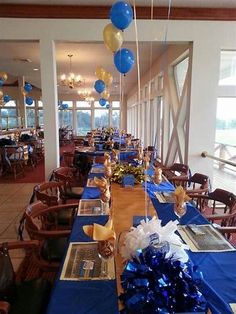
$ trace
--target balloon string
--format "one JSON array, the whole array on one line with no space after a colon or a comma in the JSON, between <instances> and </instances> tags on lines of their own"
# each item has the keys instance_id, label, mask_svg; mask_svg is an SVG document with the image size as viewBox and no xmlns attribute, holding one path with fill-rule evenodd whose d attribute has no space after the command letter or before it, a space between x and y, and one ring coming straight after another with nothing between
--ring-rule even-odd
<instances>
[{"instance_id":1,"label":"balloon string","mask_svg":"<svg viewBox=\"0 0 236 314\"><path fill-rule=\"evenodd\" d=\"M134 12L134 17L135 33L136 45L137 63L137 70L138 88L138 103L140 106L141 102L141 92L140 75L140 71L139 52L138 35L137 22L136 7L135 0L133 0ZM147 194L147 179L146 170L144 170L144 180L145 198L145 216L147 221L148 213L148 208L147 203L148 205Z\"/></svg>"},{"instance_id":2,"label":"balloon string","mask_svg":"<svg viewBox=\"0 0 236 314\"><path fill-rule=\"evenodd\" d=\"M166 29L165 34L164 41L166 44L167 39L168 29L170 17L171 10L171 6L172 0L169 0L168 9L167 21L166 25Z\"/></svg>"},{"instance_id":3,"label":"balloon string","mask_svg":"<svg viewBox=\"0 0 236 314\"><path fill-rule=\"evenodd\" d=\"M150 44L150 52L149 69L149 108L150 108L151 92L151 87L152 71L152 67L153 51L153 41L151 41ZM151 0L151 21L153 21L153 0Z\"/></svg>"},{"instance_id":4,"label":"balloon string","mask_svg":"<svg viewBox=\"0 0 236 314\"><path fill-rule=\"evenodd\" d=\"M120 107L121 109L123 105L122 102L122 75L120 71L119 78L120 84L119 93L120 103ZM121 135L121 130L120 128L119 134L120 140L119 138L120 142L119 153L118 157L118 161L120 164L121 156L121 139L122 133Z\"/></svg>"},{"instance_id":5,"label":"balloon string","mask_svg":"<svg viewBox=\"0 0 236 314\"><path fill-rule=\"evenodd\" d=\"M136 9L135 0L133 0L134 12L134 20L135 30L136 46L137 64L137 72L138 88L138 102L139 106L141 102L141 92L140 75L140 71L139 54L139 50L138 35L137 24Z\"/></svg>"}]
</instances>

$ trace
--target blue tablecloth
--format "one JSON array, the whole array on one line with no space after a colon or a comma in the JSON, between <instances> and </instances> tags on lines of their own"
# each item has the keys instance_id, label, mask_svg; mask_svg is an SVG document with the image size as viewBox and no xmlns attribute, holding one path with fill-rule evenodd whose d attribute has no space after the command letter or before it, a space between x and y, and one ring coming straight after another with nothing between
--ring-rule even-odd
<instances>
[{"instance_id":1,"label":"blue tablecloth","mask_svg":"<svg viewBox=\"0 0 236 314\"><path fill-rule=\"evenodd\" d=\"M69 281L59 280L59 276L55 283L55 284L47 311L47 314L107 314L105 313L114 314L118 314L118 304L116 280L108 280L76 281ZM92 240L83 231L83 226L95 223L102 224L104 225L108 220L108 216L104 215L105 216L77 216L74 223L69 242L89 242ZM95 198L99 198L100 194L99 190L97 188L85 187L82 199ZM59 273L60 274L62 269L61 269Z\"/></svg>"},{"instance_id":2,"label":"blue tablecloth","mask_svg":"<svg viewBox=\"0 0 236 314\"><path fill-rule=\"evenodd\" d=\"M127 161L131 159L129 158L135 158L137 156L137 152L135 151L120 151L119 157L120 161Z\"/></svg>"},{"instance_id":3,"label":"blue tablecloth","mask_svg":"<svg viewBox=\"0 0 236 314\"><path fill-rule=\"evenodd\" d=\"M96 187L85 187L83 192L82 199L96 199L100 198L100 192L98 188Z\"/></svg>"},{"instance_id":4,"label":"blue tablecloth","mask_svg":"<svg viewBox=\"0 0 236 314\"><path fill-rule=\"evenodd\" d=\"M236 272L235 268L236 262L236 252L206 253L194 253L189 250L189 256L194 265L198 265L203 274L204 278L203 282L200 287L208 302L211 310L213 314L224 314L233 313L228 303L236 303ZM164 226L169 221L178 219L173 210L173 204L160 204L151 191L153 190L149 188L148 192L159 218ZM197 224L204 224L209 223L199 212L196 208L191 205L188 205L186 214L180 219L180 224L188 224L192 223Z\"/></svg>"}]
</instances>

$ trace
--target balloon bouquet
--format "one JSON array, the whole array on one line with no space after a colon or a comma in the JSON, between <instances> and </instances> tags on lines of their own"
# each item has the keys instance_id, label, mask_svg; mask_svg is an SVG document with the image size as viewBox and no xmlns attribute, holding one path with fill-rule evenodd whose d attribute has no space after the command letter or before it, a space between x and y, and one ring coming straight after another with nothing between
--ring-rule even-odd
<instances>
[{"instance_id":1,"label":"balloon bouquet","mask_svg":"<svg viewBox=\"0 0 236 314\"><path fill-rule=\"evenodd\" d=\"M110 15L111 23L105 26L103 32L103 37L105 45L114 55L114 63L116 68L120 73L125 75L127 73L133 68L135 60L134 55L132 51L126 48L120 49L123 43L123 30L129 26L133 19L133 11L131 6L127 2L123 1L118 1L113 4L110 11ZM108 110L110 106L108 102L110 95L106 88L112 84L113 79L111 73L107 72L101 67L97 67L96 72L98 79L94 85L95 90L102 96L99 100L99 103L103 108L105 105Z\"/></svg>"},{"instance_id":2,"label":"balloon bouquet","mask_svg":"<svg viewBox=\"0 0 236 314\"><path fill-rule=\"evenodd\" d=\"M106 107L108 110L110 108L108 101L110 94L106 89L106 87L110 86L112 84L113 78L111 74L101 67L97 67L96 72L98 79L99 80L95 81L94 87L97 93L98 92L100 95L99 104L103 107L107 106Z\"/></svg>"}]
</instances>

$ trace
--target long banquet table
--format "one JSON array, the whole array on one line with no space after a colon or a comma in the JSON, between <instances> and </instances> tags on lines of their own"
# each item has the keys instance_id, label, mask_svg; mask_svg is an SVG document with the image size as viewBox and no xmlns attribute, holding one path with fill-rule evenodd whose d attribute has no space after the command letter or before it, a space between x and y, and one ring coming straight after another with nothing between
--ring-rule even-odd
<instances>
[{"instance_id":1,"label":"long banquet table","mask_svg":"<svg viewBox=\"0 0 236 314\"><path fill-rule=\"evenodd\" d=\"M60 280L59 276L55 284L48 309L47 314L106 314L104 313L114 314L118 313L118 300L117 295L116 280L86 281L68 281ZM233 313L229 303L236 303L236 273L235 269L236 261L236 252L206 253L195 253L188 251L191 261L200 268L198 269L203 272L204 279L201 285L201 290L204 294L208 302L210 308L213 314L223 314ZM178 219L173 210L173 204L161 204L156 198L153 192L173 190L173 187L167 182L161 184L159 187L150 183L146 184L147 192L159 217L164 225L171 220ZM108 218L107 216L77 216L74 223L69 242L90 241L92 240L85 235L82 229L83 225L95 223L105 224ZM197 209L190 205L187 205L187 212L180 220L180 224L204 224L209 223L199 212ZM97 188L90 187L86 187L83 194L83 199L94 198L99 198L99 192ZM91 173L91 178L96 174ZM101 177L101 174L95 173Z\"/></svg>"}]
</instances>

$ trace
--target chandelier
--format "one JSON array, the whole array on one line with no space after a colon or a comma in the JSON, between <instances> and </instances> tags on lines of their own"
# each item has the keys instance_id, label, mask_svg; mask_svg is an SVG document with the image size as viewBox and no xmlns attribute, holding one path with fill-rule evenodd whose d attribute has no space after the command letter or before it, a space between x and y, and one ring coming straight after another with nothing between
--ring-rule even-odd
<instances>
[{"instance_id":1,"label":"chandelier","mask_svg":"<svg viewBox=\"0 0 236 314\"><path fill-rule=\"evenodd\" d=\"M82 81L82 79L81 75L75 75L72 71L72 59L73 55L71 54L68 55L68 56L70 60L69 71L69 75L63 74L61 76L61 85L66 86L67 86L71 89L72 89L81 85Z\"/></svg>"},{"instance_id":2,"label":"chandelier","mask_svg":"<svg viewBox=\"0 0 236 314\"><path fill-rule=\"evenodd\" d=\"M91 97L91 90L86 89L85 86L85 79L83 85L84 86L83 89L78 90L78 94L80 99L82 100L89 101L93 101L94 99L95 98Z\"/></svg>"}]
</instances>

